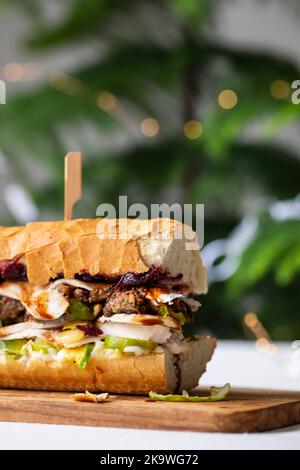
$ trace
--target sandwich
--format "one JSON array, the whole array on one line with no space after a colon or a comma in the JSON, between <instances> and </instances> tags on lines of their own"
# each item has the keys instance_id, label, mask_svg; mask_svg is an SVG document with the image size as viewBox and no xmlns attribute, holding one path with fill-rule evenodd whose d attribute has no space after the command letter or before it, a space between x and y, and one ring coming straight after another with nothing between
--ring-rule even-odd
<instances>
[{"instance_id":1,"label":"sandwich","mask_svg":"<svg viewBox=\"0 0 300 470\"><path fill-rule=\"evenodd\" d=\"M185 325L191 323L200 305L193 297L207 292L207 275L196 243L191 244L193 249L187 249L187 245L196 240L196 234L188 227L169 219L144 220L116 219L81 219L68 221L30 223L22 227L0 227L0 387L39 390L106 392L136 394L183 392L196 386L216 346L215 338L207 336L187 337L184 332Z\"/></svg>"}]
</instances>

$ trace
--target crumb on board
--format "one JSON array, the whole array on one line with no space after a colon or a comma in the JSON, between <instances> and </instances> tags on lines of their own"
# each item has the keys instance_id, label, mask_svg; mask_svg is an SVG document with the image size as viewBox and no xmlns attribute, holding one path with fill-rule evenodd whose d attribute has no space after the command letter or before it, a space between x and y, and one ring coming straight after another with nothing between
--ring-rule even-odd
<instances>
[{"instance_id":1,"label":"crumb on board","mask_svg":"<svg viewBox=\"0 0 300 470\"><path fill-rule=\"evenodd\" d=\"M114 397L110 397L109 393L94 394L87 391L84 393L77 393L72 395L71 397L74 401L85 402L101 403L105 402L110 400L109 399Z\"/></svg>"}]
</instances>

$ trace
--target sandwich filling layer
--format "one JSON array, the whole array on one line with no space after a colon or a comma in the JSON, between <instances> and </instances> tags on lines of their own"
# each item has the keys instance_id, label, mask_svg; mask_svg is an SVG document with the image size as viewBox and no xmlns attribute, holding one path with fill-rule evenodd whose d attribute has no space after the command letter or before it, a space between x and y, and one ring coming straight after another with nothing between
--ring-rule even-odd
<instances>
[{"instance_id":1,"label":"sandwich filling layer","mask_svg":"<svg viewBox=\"0 0 300 470\"><path fill-rule=\"evenodd\" d=\"M92 355L100 353L141 355L153 352L162 352L168 347L175 355L183 351L187 343L182 332L183 325L192 321L194 312L199 308L200 303L188 297L175 288L148 282L142 283L130 278L131 272L116 282L91 282L80 278L64 279L57 279L44 287L34 286L23 280L3 280L0 285L0 360L5 361L9 359L27 361L37 357L46 361L65 360L76 362L80 368L84 368Z\"/></svg>"}]
</instances>

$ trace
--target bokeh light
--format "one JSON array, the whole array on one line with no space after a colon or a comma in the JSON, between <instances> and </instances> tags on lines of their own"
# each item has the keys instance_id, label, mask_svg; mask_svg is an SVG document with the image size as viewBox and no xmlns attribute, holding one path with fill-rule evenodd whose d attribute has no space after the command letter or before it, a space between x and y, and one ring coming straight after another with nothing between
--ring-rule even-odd
<instances>
[{"instance_id":1,"label":"bokeh light","mask_svg":"<svg viewBox=\"0 0 300 470\"><path fill-rule=\"evenodd\" d=\"M258 323L258 319L255 313L250 312L245 315L244 320L245 325L250 328L254 328Z\"/></svg>"},{"instance_id":2,"label":"bokeh light","mask_svg":"<svg viewBox=\"0 0 300 470\"><path fill-rule=\"evenodd\" d=\"M105 111L108 112L112 111L117 105L117 100L115 96L111 93L108 91L102 91L99 95L97 99L97 103L100 108Z\"/></svg>"},{"instance_id":3,"label":"bokeh light","mask_svg":"<svg viewBox=\"0 0 300 470\"><path fill-rule=\"evenodd\" d=\"M3 73L4 79L11 82L15 82L19 81L23 78L24 72L23 67L21 64L17 63L9 63L4 66Z\"/></svg>"},{"instance_id":4,"label":"bokeh light","mask_svg":"<svg viewBox=\"0 0 300 470\"><path fill-rule=\"evenodd\" d=\"M235 91L228 89L221 91L218 97L218 102L220 107L227 110L234 108L237 105L238 101L238 97Z\"/></svg>"},{"instance_id":5,"label":"bokeh light","mask_svg":"<svg viewBox=\"0 0 300 470\"><path fill-rule=\"evenodd\" d=\"M157 120L153 118L147 118L143 120L140 125L140 129L142 134L147 137L153 137L159 133L159 124Z\"/></svg>"},{"instance_id":6,"label":"bokeh light","mask_svg":"<svg viewBox=\"0 0 300 470\"><path fill-rule=\"evenodd\" d=\"M281 100L288 98L291 92L291 88L289 83L287 81L283 80L276 80L271 84L270 91L272 97L276 99Z\"/></svg>"},{"instance_id":7,"label":"bokeh light","mask_svg":"<svg viewBox=\"0 0 300 470\"><path fill-rule=\"evenodd\" d=\"M53 73L49 78L49 82L53 88L60 90L65 90L68 86L70 82L70 77L66 74L63 72L56 72L58 73Z\"/></svg>"},{"instance_id":8,"label":"bokeh light","mask_svg":"<svg viewBox=\"0 0 300 470\"><path fill-rule=\"evenodd\" d=\"M56 89L64 92L71 95L79 92L81 87L79 80L63 72L59 72L52 74L49 79L49 82L52 87Z\"/></svg>"},{"instance_id":9,"label":"bokeh light","mask_svg":"<svg viewBox=\"0 0 300 470\"><path fill-rule=\"evenodd\" d=\"M186 122L184 126L184 134L187 138L191 140L195 140L199 138L203 133L203 128L202 124L199 121L193 120Z\"/></svg>"}]
</instances>

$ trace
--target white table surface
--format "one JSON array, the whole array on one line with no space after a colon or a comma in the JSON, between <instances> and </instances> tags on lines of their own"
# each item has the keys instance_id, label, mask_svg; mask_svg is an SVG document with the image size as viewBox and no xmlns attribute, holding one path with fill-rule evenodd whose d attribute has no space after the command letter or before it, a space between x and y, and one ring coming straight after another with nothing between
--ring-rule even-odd
<instances>
[{"instance_id":1,"label":"white table surface","mask_svg":"<svg viewBox=\"0 0 300 470\"><path fill-rule=\"evenodd\" d=\"M228 434L138 430L49 425L14 423L0 423L0 449L84 449L107 450L120 449L124 450L141 449L152 450L175 449L193 450L242 449L300 449L300 425L264 433L246 434ZM221 341L212 362L209 364L207 372L202 379L203 384L223 385L227 381L233 386L270 388L292 390L300 390L300 373L298 378L292 377L290 368L291 344L278 343L278 351L273 355L255 350L255 342Z\"/></svg>"}]
</instances>

